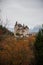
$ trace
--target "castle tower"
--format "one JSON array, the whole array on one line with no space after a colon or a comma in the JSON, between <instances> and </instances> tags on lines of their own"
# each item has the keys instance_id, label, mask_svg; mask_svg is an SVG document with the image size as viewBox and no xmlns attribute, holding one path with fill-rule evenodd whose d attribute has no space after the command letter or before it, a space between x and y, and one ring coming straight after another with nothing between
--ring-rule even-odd
<instances>
[{"instance_id":1,"label":"castle tower","mask_svg":"<svg viewBox=\"0 0 43 65\"><path fill-rule=\"evenodd\" d=\"M15 25L16 27L17 24L17 20Z\"/></svg>"}]
</instances>

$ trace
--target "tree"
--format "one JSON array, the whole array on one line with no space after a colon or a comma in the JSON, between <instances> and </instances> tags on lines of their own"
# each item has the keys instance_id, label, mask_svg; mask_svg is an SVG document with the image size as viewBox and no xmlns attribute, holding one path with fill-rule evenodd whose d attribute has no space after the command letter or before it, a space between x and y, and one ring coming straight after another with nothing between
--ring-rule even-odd
<instances>
[{"instance_id":1,"label":"tree","mask_svg":"<svg viewBox=\"0 0 43 65\"><path fill-rule=\"evenodd\" d=\"M42 25L42 29L40 29L36 38L35 46L36 52L36 61L37 59L36 65L43 65L43 27Z\"/></svg>"}]
</instances>

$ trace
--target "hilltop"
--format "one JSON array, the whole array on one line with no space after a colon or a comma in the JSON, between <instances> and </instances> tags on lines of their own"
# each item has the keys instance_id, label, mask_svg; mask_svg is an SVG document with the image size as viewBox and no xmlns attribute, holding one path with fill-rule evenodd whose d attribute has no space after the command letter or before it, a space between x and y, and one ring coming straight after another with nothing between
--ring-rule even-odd
<instances>
[{"instance_id":1,"label":"hilltop","mask_svg":"<svg viewBox=\"0 0 43 65\"><path fill-rule=\"evenodd\" d=\"M31 64L29 65L34 64L35 58L34 53L33 49L34 50L33 42L35 41L35 37L33 36L31 36L27 38L15 38L14 35L9 34L12 32L10 32L5 28L1 27L0 30L2 31L0 35L4 35L4 38L3 36L1 37L0 38L1 39L0 42L0 65L26 65ZM4 31L5 29L6 33L2 32ZM2 30L3 28L4 30Z\"/></svg>"}]
</instances>

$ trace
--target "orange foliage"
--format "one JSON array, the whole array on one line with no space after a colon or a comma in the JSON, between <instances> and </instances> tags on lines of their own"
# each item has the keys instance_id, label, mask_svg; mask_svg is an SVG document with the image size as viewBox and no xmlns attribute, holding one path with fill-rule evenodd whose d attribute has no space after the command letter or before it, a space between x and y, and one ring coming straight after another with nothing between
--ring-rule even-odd
<instances>
[{"instance_id":1,"label":"orange foliage","mask_svg":"<svg viewBox=\"0 0 43 65\"><path fill-rule=\"evenodd\" d=\"M12 36L13 37L9 36L5 36L7 37L2 41L0 43L0 65L2 64L3 65L26 65L30 64L30 62L34 60L35 57L34 56L33 50L31 49L30 42L33 42L34 38L34 37L27 38L25 39L20 39L22 40L18 39L18 40Z\"/></svg>"},{"instance_id":2,"label":"orange foliage","mask_svg":"<svg viewBox=\"0 0 43 65\"><path fill-rule=\"evenodd\" d=\"M36 36L35 38L35 36L31 36L28 38L29 42L30 43L36 42L35 41Z\"/></svg>"}]
</instances>

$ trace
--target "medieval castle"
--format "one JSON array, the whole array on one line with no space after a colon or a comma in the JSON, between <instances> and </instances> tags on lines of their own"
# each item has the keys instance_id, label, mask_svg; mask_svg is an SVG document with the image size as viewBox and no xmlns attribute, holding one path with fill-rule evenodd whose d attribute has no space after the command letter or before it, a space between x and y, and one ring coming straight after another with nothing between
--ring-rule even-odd
<instances>
[{"instance_id":1,"label":"medieval castle","mask_svg":"<svg viewBox=\"0 0 43 65\"><path fill-rule=\"evenodd\" d=\"M25 24L22 25L17 22L16 21L14 28L14 33L15 37L28 37L29 31L29 30L28 26L23 25Z\"/></svg>"}]
</instances>

